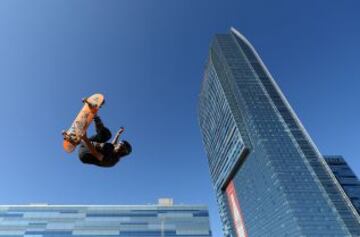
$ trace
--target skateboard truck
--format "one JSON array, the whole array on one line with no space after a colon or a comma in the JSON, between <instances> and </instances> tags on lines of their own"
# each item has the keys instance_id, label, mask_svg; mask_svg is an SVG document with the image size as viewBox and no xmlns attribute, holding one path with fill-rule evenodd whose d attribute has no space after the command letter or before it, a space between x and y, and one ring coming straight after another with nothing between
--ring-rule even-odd
<instances>
[{"instance_id":1,"label":"skateboard truck","mask_svg":"<svg viewBox=\"0 0 360 237\"><path fill-rule=\"evenodd\" d=\"M61 132L64 137L64 140L66 140L72 144L74 144L76 147L76 142L73 138L73 136L68 134L65 130L61 130L63 131Z\"/></svg>"},{"instance_id":2,"label":"skateboard truck","mask_svg":"<svg viewBox=\"0 0 360 237\"><path fill-rule=\"evenodd\" d=\"M88 98L82 98L82 102L87 104L91 109L96 108L96 105L92 103L91 103L86 99Z\"/></svg>"},{"instance_id":3,"label":"skateboard truck","mask_svg":"<svg viewBox=\"0 0 360 237\"><path fill-rule=\"evenodd\" d=\"M64 137L64 139L70 139L70 135L64 130L63 129L61 133Z\"/></svg>"},{"instance_id":4,"label":"skateboard truck","mask_svg":"<svg viewBox=\"0 0 360 237\"><path fill-rule=\"evenodd\" d=\"M64 141L65 140L70 140L70 136L68 135L66 131L63 130L61 133L62 133Z\"/></svg>"}]
</instances>

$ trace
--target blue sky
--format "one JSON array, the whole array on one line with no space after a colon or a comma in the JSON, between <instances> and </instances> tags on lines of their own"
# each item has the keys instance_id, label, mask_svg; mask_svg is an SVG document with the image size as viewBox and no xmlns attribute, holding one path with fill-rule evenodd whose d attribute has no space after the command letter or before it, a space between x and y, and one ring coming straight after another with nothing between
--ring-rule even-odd
<instances>
[{"instance_id":1,"label":"blue sky","mask_svg":"<svg viewBox=\"0 0 360 237\"><path fill-rule=\"evenodd\" d=\"M255 47L323 154L343 154L356 173L360 175L359 131L360 71L359 62L360 22L359 1L243 1L239 0L213 1L200 0L192 1L145 1L124 0L120 1L0 1L0 92L3 99L0 116L1 145L0 172L0 204L24 204L38 202L54 204L138 204L155 203L158 197L173 197L177 203L204 204L209 206L214 236L221 236L221 228L197 121L197 101L210 41L216 32L227 32L232 25L245 35ZM107 103L100 113L105 123L114 131L123 125L127 129L123 138L133 143L133 154L113 169L105 169L83 165L78 161L76 153L69 155L62 150L61 130L69 126L82 105L80 99L95 92L105 93Z\"/></svg>"}]
</instances>

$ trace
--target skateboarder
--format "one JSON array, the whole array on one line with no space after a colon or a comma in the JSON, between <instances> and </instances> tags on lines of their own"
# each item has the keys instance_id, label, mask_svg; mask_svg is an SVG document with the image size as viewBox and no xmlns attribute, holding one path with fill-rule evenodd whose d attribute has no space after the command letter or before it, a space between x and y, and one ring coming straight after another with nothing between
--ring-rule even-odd
<instances>
[{"instance_id":1,"label":"skateboarder","mask_svg":"<svg viewBox=\"0 0 360 237\"><path fill-rule=\"evenodd\" d=\"M99 116L95 116L94 119L96 134L88 138L86 132L82 139L79 150L79 158L83 163L87 164L91 164L102 167L112 167L121 159L131 153L132 149L131 145L127 141L123 140L119 142L120 135L124 131L124 127L120 129L111 143L106 142L111 138L111 133L108 128L105 127L101 120Z\"/></svg>"}]
</instances>

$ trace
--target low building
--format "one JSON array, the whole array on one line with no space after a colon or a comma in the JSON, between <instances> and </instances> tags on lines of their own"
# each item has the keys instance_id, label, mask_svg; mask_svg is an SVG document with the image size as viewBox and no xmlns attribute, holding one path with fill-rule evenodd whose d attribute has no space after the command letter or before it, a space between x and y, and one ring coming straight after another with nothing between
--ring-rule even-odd
<instances>
[{"instance_id":1,"label":"low building","mask_svg":"<svg viewBox=\"0 0 360 237\"><path fill-rule=\"evenodd\" d=\"M209 222L208 210L206 206L192 205L174 205L172 200L166 200L162 199L159 204L153 205L54 205L42 204L20 205L0 205L0 236L15 237L21 236L44 237L83 237L87 236L106 237L148 237L152 236L165 237L174 237L178 236L187 237L210 237L211 233Z\"/></svg>"}]
</instances>

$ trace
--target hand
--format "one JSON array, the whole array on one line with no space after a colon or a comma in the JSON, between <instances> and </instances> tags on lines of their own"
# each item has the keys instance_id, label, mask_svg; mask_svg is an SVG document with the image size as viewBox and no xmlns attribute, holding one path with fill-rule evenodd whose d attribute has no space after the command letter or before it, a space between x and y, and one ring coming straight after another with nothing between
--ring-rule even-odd
<instances>
[{"instance_id":1,"label":"hand","mask_svg":"<svg viewBox=\"0 0 360 237\"><path fill-rule=\"evenodd\" d=\"M119 135L124 132L125 128L123 127L121 127L117 133L117 135Z\"/></svg>"},{"instance_id":2,"label":"hand","mask_svg":"<svg viewBox=\"0 0 360 237\"><path fill-rule=\"evenodd\" d=\"M87 132L85 130L84 134L80 135L80 138L83 139L87 139Z\"/></svg>"}]
</instances>

